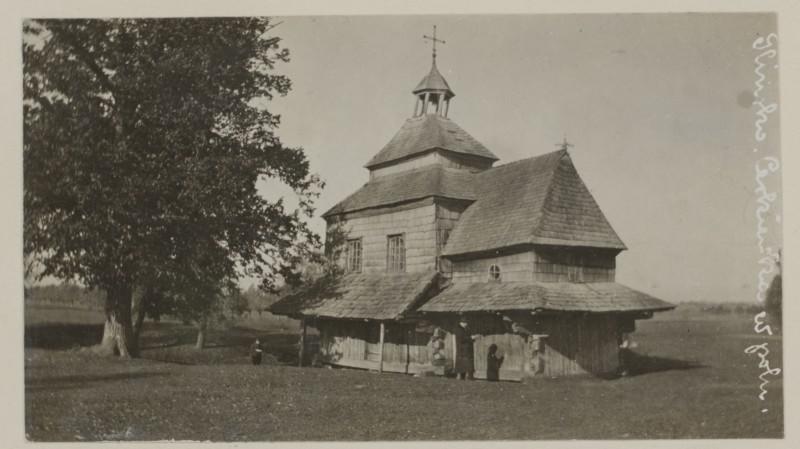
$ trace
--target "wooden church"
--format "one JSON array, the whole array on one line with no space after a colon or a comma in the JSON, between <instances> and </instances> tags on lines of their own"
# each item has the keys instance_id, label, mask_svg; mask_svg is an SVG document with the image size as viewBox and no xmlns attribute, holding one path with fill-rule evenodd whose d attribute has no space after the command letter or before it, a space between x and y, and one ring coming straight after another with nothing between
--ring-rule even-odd
<instances>
[{"instance_id":1,"label":"wooden church","mask_svg":"<svg viewBox=\"0 0 800 449\"><path fill-rule=\"evenodd\" d=\"M461 321L468 322L476 378L488 376L488 351L496 349L503 356L498 378L517 381L530 376L603 375L616 373L620 363L620 336L635 330L635 321L675 306L615 282L615 257L626 249L576 171L567 149L496 166L498 158L448 117L454 93L437 68L435 49L431 68L412 92L417 100L413 114L390 141L366 165L370 181L322 215L329 226L341 225L348 235L341 262L348 273L340 278L330 297L309 301L293 296L274 303L272 312L297 318L319 329L320 336L319 355L323 362L334 365L403 373L451 374L462 349L456 339Z\"/></svg>"}]
</instances>

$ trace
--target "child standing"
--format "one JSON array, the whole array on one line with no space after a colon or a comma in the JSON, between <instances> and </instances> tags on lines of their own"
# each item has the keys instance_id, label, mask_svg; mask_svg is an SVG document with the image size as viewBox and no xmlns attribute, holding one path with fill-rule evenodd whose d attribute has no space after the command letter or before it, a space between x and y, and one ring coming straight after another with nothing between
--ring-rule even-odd
<instances>
[{"instance_id":1,"label":"child standing","mask_svg":"<svg viewBox=\"0 0 800 449\"><path fill-rule=\"evenodd\" d=\"M262 358L263 351L260 342L257 338L254 343L251 345L250 350L251 361L253 365L260 365Z\"/></svg>"},{"instance_id":2,"label":"child standing","mask_svg":"<svg viewBox=\"0 0 800 449\"><path fill-rule=\"evenodd\" d=\"M504 360L504 356L498 356L497 353L498 348L496 344L491 344L488 349L486 365L487 365L487 381L499 381L499 370Z\"/></svg>"}]
</instances>

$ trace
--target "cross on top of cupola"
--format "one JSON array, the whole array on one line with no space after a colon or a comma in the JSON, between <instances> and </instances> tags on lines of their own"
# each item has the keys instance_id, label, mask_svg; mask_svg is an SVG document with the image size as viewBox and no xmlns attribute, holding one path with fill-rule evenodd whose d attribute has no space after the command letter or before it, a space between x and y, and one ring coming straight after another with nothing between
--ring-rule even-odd
<instances>
[{"instance_id":1,"label":"cross on top of cupola","mask_svg":"<svg viewBox=\"0 0 800 449\"><path fill-rule=\"evenodd\" d=\"M456 95L450 88L447 82L438 70L436 63L436 44L439 43L443 44L447 42L436 37L436 26L434 26L433 36L424 35L422 39L429 39L432 43L432 66L430 71L420 82L412 92L417 98L414 110L414 117L431 114L447 117L450 99Z\"/></svg>"}]
</instances>

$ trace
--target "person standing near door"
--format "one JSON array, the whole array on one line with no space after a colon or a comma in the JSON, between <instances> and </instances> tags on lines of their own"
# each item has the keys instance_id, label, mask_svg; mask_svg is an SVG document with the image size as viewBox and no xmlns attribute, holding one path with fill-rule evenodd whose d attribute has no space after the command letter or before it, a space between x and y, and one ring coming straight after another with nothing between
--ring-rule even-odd
<instances>
[{"instance_id":1,"label":"person standing near door","mask_svg":"<svg viewBox=\"0 0 800 449\"><path fill-rule=\"evenodd\" d=\"M486 365L487 369L486 378L489 381L497 381L500 379L499 376L500 368L504 360L504 356L497 354L498 350L498 346L494 343L489 346L487 356Z\"/></svg>"},{"instance_id":2,"label":"person standing near door","mask_svg":"<svg viewBox=\"0 0 800 449\"><path fill-rule=\"evenodd\" d=\"M462 318L460 321L455 333L456 341L456 349L455 372L460 380L470 379L471 381L474 377L474 345L473 340L478 337L473 334L465 318Z\"/></svg>"}]
</instances>

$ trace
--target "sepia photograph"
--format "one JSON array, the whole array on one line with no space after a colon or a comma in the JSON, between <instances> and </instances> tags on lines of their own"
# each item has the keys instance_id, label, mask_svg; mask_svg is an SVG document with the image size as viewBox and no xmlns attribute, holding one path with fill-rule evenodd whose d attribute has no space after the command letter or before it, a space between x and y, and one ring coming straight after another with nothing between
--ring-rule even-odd
<instances>
[{"instance_id":1,"label":"sepia photograph","mask_svg":"<svg viewBox=\"0 0 800 449\"><path fill-rule=\"evenodd\" d=\"M783 276L784 244L780 108L781 53L777 12L351 15L294 15L146 17L27 17L19 23L22 90L22 247L24 322L24 434L27 442L165 441L256 442L421 442L599 440L784 439Z\"/></svg>"}]
</instances>

